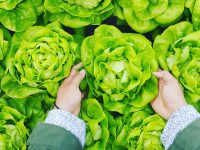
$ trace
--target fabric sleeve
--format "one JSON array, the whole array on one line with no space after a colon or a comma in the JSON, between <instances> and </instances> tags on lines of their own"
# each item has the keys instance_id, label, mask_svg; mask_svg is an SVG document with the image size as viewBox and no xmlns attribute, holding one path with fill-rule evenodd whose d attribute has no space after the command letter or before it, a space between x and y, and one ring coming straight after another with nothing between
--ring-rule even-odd
<instances>
[{"instance_id":1,"label":"fabric sleeve","mask_svg":"<svg viewBox=\"0 0 200 150\"><path fill-rule=\"evenodd\" d=\"M198 150L200 149L200 137L199 139L200 131L200 118L194 121L179 133L176 137L173 143L169 148L168 150Z\"/></svg>"},{"instance_id":2,"label":"fabric sleeve","mask_svg":"<svg viewBox=\"0 0 200 150\"><path fill-rule=\"evenodd\" d=\"M197 112L195 108L190 105L186 105L178 109L172 114L167 122L167 123L161 135L161 141L166 149L168 149L172 144L176 138L177 135L182 131L189 125L194 121L199 118L200 118L200 114Z\"/></svg>"},{"instance_id":3,"label":"fabric sleeve","mask_svg":"<svg viewBox=\"0 0 200 150\"><path fill-rule=\"evenodd\" d=\"M80 119L76 116L70 113L71 112L66 112L60 109L54 109L49 112L47 117L44 122L45 123L46 123L58 126L63 128L69 131L77 137L80 142L82 146L84 148L85 140L86 129L84 121Z\"/></svg>"},{"instance_id":4,"label":"fabric sleeve","mask_svg":"<svg viewBox=\"0 0 200 150\"><path fill-rule=\"evenodd\" d=\"M77 137L69 131L61 127L55 125L44 123L38 123L37 125L32 132L27 142L27 146L28 150L65 150L69 148L75 150L81 150L83 149L81 144Z\"/></svg>"}]
</instances>

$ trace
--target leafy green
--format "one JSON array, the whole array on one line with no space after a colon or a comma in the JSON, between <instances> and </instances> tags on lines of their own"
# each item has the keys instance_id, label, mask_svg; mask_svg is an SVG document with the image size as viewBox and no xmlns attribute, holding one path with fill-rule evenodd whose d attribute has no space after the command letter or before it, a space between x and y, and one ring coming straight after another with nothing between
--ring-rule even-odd
<instances>
[{"instance_id":1,"label":"leafy green","mask_svg":"<svg viewBox=\"0 0 200 150\"><path fill-rule=\"evenodd\" d=\"M77 45L74 41L72 36L60 28L56 26L58 24L54 23L47 26L36 26L30 27L27 31L14 34L11 41L11 48L7 57L6 62L7 73L2 80L1 87L4 92L10 97L15 98L22 98L38 93L43 92L46 90L53 96L55 97L57 93L59 85L59 81L68 76L69 73L75 59L74 53L76 50Z\"/></svg>"},{"instance_id":2,"label":"leafy green","mask_svg":"<svg viewBox=\"0 0 200 150\"><path fill-rule=\"evenodd\" d=\"M199 12L200 4L200 0L186 0L185 5L185 7L189 9L192 16L192 20L194 27L196 30L200 30L200 10Z\"/></svg>"},{"instance_id":3,"label":"leafy green","mask_svg":"<svg viewBox=\"0 0 200 150\"><path fill-rule=\"evenodd\" d=\"M86 128L87 132L86 137L86 141L85 148L83 149L90 150L96 150L101 149L101 150L105 149L107 141L109 136L108 125L108 120L105 113L104 112L102 107L96 99L89 98L85 100L84 100L82 104L81 113L81 117L86 123Z\"/></svg>"},{"instance_id":4,"label":"leafy green","mask_svg":"<svg viewBox=\"0 0 200 150\"><path fill-rule=\"evenodd\" d=\"M26 150L26 140L29 133L28 129L25 127L24 122L25 116L24 116L19 112L17 110L6 105L6 103L2 103L2 100L0 99L1 100L0 105L0 146L0 150L5 150L9 149L16 150Z\"/></svg>"},{"instance_id":5,"label":"leafy green","mask_svg":"<svg viewBox=\"0 0 200 150\"><path fill-rule=\"evenodd\" d=\"M136 150L149 149L162 150L163 147L160 141L160 135L165 125L165 121L161 117L155 114L151 115L153 114L152 110L147 107L144 109L136 112L123 115L112 114L105 110L97 100L92 98L87 98L89 99L84 100L82 105L80 117L86 122L87 129L85 149L96 150L100 149L102 150L106 149L107 150L113 150L111 149L118 150L125 149Z\"/></svg>"},{"instance_id":6,"label":"leafy green","mask_svg":"<svg viewBox=\"0 0 200 150\"><path fill-rule=\"evenodd\" d=\"M187 101L190 103L194 103L200 100L200 31L196 31L193 29L193 25L188 22L184 21L172 26L171 26L165 30L162 34L157 36L154 42L153 46L156 52L156 55L159 63L162 69L168 70L179 80L182 85L184 89L184 93Z\"/></svg>"},{"instance_id":7,"label":"leafy green","mask_svg":"<svg viewBox=\"0 0 200 150\"><path fill-rule=\"evenodd\" d=\"M49 13L47 13L46 18L47 18L51 21L54 21L58 19L63 25L74 28L78 28L84 26L92 24L101 24L101 22L111 16L116 7L113 2L112 0L61 0L57 1L53 0L45 0L44 4L45 8Z\"/></svg>"},{"instance_id":8,"label":"leafy green","mask_svg":"<svg viewBox=\"0 0 200 150\"><path fill-rule=\"evenodd\" d=\"M42 0L1 0L0 5L0 21L4 26L10 30L18 32L21 32L26 30L34 24L35 24L37 20L37 16L40 15L43 10L42 8L43 2Z\"/></svg>"},{"instance_id":9,"label":"leafy green","mask_svg":"<svg viewBox=\"0 0 200 150\"><path fill-rule=\"evenodd\" d=\"M90 91L89 96L95 96L99 98L103 96L104 103L104 107L110 111L116 111L120 113L124 113L128 111L133 111L136 109L141 109L147 104L153 100L156 96L158 91L157 86L157 80L152 74L152 72L157 70L158 68L157 62L155 57L154 52L151 46L151 42L141 35L137 34L125 33L121 33L116 27L107 25L100 25L95 31L93 36L90 36L84 39L81 49L81 56L83 65L87 72L87 80L89 85Z\"/></svg>"},{"instance_id":10,"label":"leafy green","mask_svg":"<svg viewBox=\"0 0 200 150\"><path fill-rule=\"evenodd\" d=\"M115 11L115 15L122 19L126 20L130 27L134 30L140 33L145 33L153 30L160 25L163 26L170 25L179 20L182 16L182 14L184 10L184 6L185 0L175 0L177 1L171 0L158 0L154 1L148 0L118 0L119 7L118 7L116 13Z\"/></svg>"},{"instance_id":11,"label":"leafy green","mask_svg":"<svg viewBox=\"0 0 200 150\"><path fill-rule=\"evenodd\" d=\"M0 82L1 84L1 80L5 73L5 66L3 66L3 61L7 54L9 46L9 41L11 37L11 36L7 29L3 27L0 27ZM0 89L0 94L1 92L1 87Z\"/></svg>"}]
</instances>

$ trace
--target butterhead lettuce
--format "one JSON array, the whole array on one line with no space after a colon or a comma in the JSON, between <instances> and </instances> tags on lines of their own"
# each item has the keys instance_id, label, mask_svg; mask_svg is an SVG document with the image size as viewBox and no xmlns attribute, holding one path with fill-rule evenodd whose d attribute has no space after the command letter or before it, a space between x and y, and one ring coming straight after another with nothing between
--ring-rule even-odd
<instances>
[{"instance_id":1,"label":"butterhead lettuce","mask_svg":"<svg viewBox=\"0 0 200 150\"><path fill-rule=\"evenodd\" d=\"M0 99L0 150L5 150L9 149L16 150L26 150L26 140L29 133L28 129L26 128L24 124L25 116L24 116L19 112L17 110L6 105L6 101L1 98Z\"/></svg>"},{"instance_id":2,"label":"butterhead lettuce","mask_svg":"<svg viewBox=\"0 0 200 150\"><path fill-rule=\"evenodd\" d=\"M117 1L119 5L115 14L117 16L121 19L122 19L126 20L130 27L134 30L140 33L145 33L153 30L160 25L163 26L171 25L175 22L179 21L179 20L182 16L182 14L184 10L184 6L185 0L175 0L177 1L171 0L158 0L154 1L148 0L119 0Z\"/></svg>"},{"instance_id":3,"label":"butterhead lettuce","mask_svg":"<svg viewBox=\"0 0 200 150\"><path fill-rule=\"evenodd\" d=\"M199 12L200 4L200 0L186 0L185 5L185 7L189 9L191 14L192 18L193 25L196 30L200 30L200 10Z\"/></svg>"},{"instance_id":4,"label":"butterhead lettuce","mask_svg":"<svg viewBox=\"0 0 200 150\"><path fill-rule=\"evenodd\" d=\"M0 21L4 26L10 30L18 32L21 32L26 30L34 24L35 24L37 20L37 16L40 15L43 10L41 7L43 7L43 1L41 0L1 0L0 3Z\"/></svg>"},{"instance_id":5,"label":"butterhead lettuce","mask_svg":"<svg viewBox=\"0 0 200 150\"><path fill-rule=\"evenodd\" d=\"M11 38L11 36L7 29L3 27L0 27L0 82L1 84L1 80L5 73L5 66L3 65L3 61L5 58L7 54L9 47L9 41ZM0 89L0 94L1 92L1 87Z\"/></svg>"},{"instance_id":6,"label":"butterhead lettuce","mask_svg":"<svg viewBox=\"0 0 200 150\"><path fill-rule=\"evenodd\" d=\"M152 72L157 70L158 68L157 62L155 57L153 48L151 46L151 42L141 35L128 33L123 33L114 26L106 25L101 25L95 30L94 35L88 37L84 39L81 49L81 56L83 65L87 72L87 78L90 90L90 94L100 98L103 97L104 103L104 107L111 111L116 111L120 113L124 113L127 111L126 108L129 104L131 107L131 109L138 108L142 108L154 99L158 92L157 85L157 80L152 74Z\"/></svg>"},{"instance_id":7,"label":"butterhead lettuce","mask_svg":"<svg viewBox=\"0 0 200 150\"><path fill-rule=\"evenodd\" d=\"M60 28L54 25L47 26L36 26L30 27L27 31L14 34L11 41L11 48L8 55L6 59L6 74L3 78L1 83L1 87L4 92L10 97L15 98L23 98L37 93L44 92L46 89L52 96L56 96L59 85L59 81L68 76L69 73L75 59L74 53L76 50L77 45L74 41L72 36Z\"/></svg>"},{"instance_id":8,"label":"butterhead lettuce","mask_svg":"<svg viewBox=\"0 0 200 150\"><path fill-rule=\"evenodd\" d=\"M44 4L45 8L49 13L47 13L47 17L50 21L54 21L58 19L63 25L74 28L82 27L87 25L94 24L101 24L101 22L111 16L114 11L116 7L116 6L113 1L114 0L61 0L57 1L53 0L45 0Z\"/></svg>"},{"instance_id":9,"label":"butterhead lettuce","mask_svg":"<svg viewBox=\"0 0 200 150\"><path fill-rule=\"evenodd\" d=\"M89 150L97 150L99 149L104 150L106 146L108 139L109 135L108 126L108 120L106 115L103 110L102 106L100 104L97 100L92 98L88 98L83 101L81 111L81 117L86 123L86 128L87 132L86 137L86 143L84 149Z\"/></svg>"},{"instance_id":10,"label":"butterhead lettuce","mask_svg":"<svg viewBox=\"0 0 200 150\"><path fill-rule=\"evenodd\" d=\"M195 31L192 24L184 21L172 26L168 27L162 34L157 36L154 42L153 46L156 52L156 55L159 63L162 69L169 70L179 81L183 87L184 88L184 92L186 99L189 103L194 103L200 100L200 31Z\"/></svg>"}]
</instances>

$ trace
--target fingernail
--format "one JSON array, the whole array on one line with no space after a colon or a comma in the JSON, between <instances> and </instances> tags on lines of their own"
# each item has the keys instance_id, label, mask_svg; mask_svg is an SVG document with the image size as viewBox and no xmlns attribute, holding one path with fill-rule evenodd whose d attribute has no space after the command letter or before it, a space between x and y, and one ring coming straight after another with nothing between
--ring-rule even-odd
<instances>
[{"instance_id":1,"label":"fingernail","mask_svg":"<svg viewBox=\"0 0 200 150\"><path fill-rule=\"evenodd\" d=\"M83 74L87 73L86 72L85 69L83 69L78 73Z\"/></svg>"}]
</instances>

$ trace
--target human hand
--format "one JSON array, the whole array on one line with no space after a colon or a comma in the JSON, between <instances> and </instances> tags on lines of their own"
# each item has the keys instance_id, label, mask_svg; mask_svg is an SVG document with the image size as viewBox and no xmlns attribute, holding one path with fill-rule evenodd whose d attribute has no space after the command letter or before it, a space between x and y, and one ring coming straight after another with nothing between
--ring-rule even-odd
<instances>
[{"instance_id":1,"label":"human hand","mask_svg":"<svg viewBox=\"0 0 200 150\"><path fill-rule=\"evenodd\" d=\"M154 72L154 74L158 79L159 77L159 92L157 97L153 102L152 100L151 105L155 112L159 114L162 117L168 120L172 113L182 106L187 105L187 104L184 97L183 92L177 80L168 72L159 70L158 72Z\"/></svg>"},{"instance_id":2,"label":"human hand","mask_svg":"<svg viewBox=\"0 0 200 150\"><path fill-rule=\"evenodd\" d=\"M70 112L75 115L78 115L80 111L81 103L81 101L84 96L81 92L79 88L80 83L81 81L85 76L85 70L82 70L79 72L76 71L83 65L80 63L76 65L72 68L72 69L70 74L63 82L58 91L57 99L56 101L56 105L61 109L65 111Z\"/></svg>"}]
</instances>

